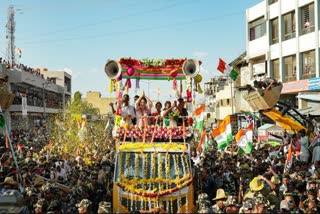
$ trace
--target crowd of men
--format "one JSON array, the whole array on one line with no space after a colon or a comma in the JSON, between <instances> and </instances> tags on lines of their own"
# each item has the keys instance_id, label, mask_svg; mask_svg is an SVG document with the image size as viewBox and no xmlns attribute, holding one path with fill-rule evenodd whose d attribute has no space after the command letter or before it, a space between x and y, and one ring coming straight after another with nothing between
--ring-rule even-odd
<instances>
[{"instance_id":1,"label":"crowd of men","mask_svg":"<svg viewBox=\"0 0 320 214\"><path fill-rule=\"evenodd\" d=\"M18 169L11 151L5 136L2 136L0 140L1 145L0 189L0 211L6 213L12 212L14 207L16 213L111 213L111 196L113 165L113 155L111 150L105 154L100 154L93 164L89 166L79 157L75 158L67 155L51 154L43 149L49 142L48 135L44 128L38 127L28 131L20 130L15 130L11 132L12 143L18 165ZM16 198L11 202L13 194Z\"/></svg>"},{"instance_id":2,"label":"crowd of men","mask_svg":"<svg viewBox=\"0 0 320 214\"><path fill-rule=\"evenodd\" d=\"M314 137L308 137L306 132L302 130L295 134L284 132L281 144L277 146L262 143L254 142L255 149L249 154L239 154L233 148L235 141L224 150L217 150L217 145L213 144L207 151L200 156L200 161L196 160L199 156L196 151L192 151L195 193L196 200L195 204L197 213L320 213L320 134L316 128ZM34 213L106 213L111 212L113 163L114 163L113 150L98 154L92 165L88 165L81 157L70 154L60 155L44 148L50 145L49 135L45 128L37 127L31 130L14 130L9 134L13 148L11 149L5 136L0 137L0 210L7 205L4 199L16 195L15 208ZM181 99L173 105L166 103L164 110L161 103L156 103L155 107L158 114L151 112L152 105L147 98L136 97L135 107L129 105L129 96L124 94L122 102L122 111L123 121L138 124L146 123L151 124L158 121L152 120L144 121L143 117L147 118L151 115L158 116L165 116L172 111L184 112L184 103ZM292 162L287 162L287 156L292 151ZM135 116L140 115L141 118L131 116L133 112ZM198 142L194 142L192 147L196 147ZM12 149L17 159L11 154ZM111 103L112 110L117 111ZM162 121L162 125L166 125L166 121ZM176 125L181 122L176 120Z\"/></svg>"},{"instance_id":3,"label":"crowd of men","mask_svg":"<svg viewBox=\"0 0 320 214\"><path fill-rule=\"evenodd\" d=\"M320 155L318 150L320 147L320 134L317 132L315 137L308 138L303 129L296 134L284 134L281 145L277 146L255 143L256 148L249 154L239 154L231 150L221 151L217 151L216 145L210 148L206 153L201 156L201 160L197 167L195 172L197 205L200 213L320 213ZM293 157L292 163L287 161L290 144ZM196 153L193 153L192 159L196 159Z\"/></svg>"},{"instance_id":4,"label":"crowd of men","mask_svg":"<svg viewBox=\"0 0 320 214\"><path fill-rule=\"evenodd\" d=\"M20 70L34 74L37 76L42 77L40 78L44 79L44 75L42 73L41 75L40 69L35 69L25 65L21 63L20 64L16 64L15 63L14 68L20 69ZM9 63L11 62L4 60L1 56L0 59L0 64L6 65L4 66L8 69L9 69L14 67Z\"/></svg>"}]
</instances>

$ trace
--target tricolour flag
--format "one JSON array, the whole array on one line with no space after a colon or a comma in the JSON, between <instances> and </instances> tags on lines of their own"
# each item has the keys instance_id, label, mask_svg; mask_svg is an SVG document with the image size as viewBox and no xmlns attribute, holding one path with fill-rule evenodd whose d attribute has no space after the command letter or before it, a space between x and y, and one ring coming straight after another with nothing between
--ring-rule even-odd
<instances>
[{"instance_id":1,"label":"tricolour flag","mask_svg":"<svg viewBox=\"0 0 320 214\"><path fill-rule=\"evenodd\" d=\"M225 117L225 118L217 127L213 129L212 134L213 139L217 142L218 146L218 149L222 149L229 145L232 140L232 130L230 120L230 115L229 115Z\"/></svg>"},{"instance_id":2,"label":"tricolour flag","mask_svg":"<svg viewBox=\"0 0 320 214\"><path fill-rule=\"evenodd\" d=\"M235 69L231 67L225 62L220 58L219 59L219 63L217 69L218 70L224 74L229 76L234 80L236 80L239 74L238 73Z\"/></svg>"},{"instance_id":3,"label":"tricolour flag","mask_svg":"<svg viewBox=\"0 0 320 214\"><path fill-rule=\"evenodd\" d=\"M293 148L292 147L292 142L291 140L290 145L288 151L287 158L285 164L284 173L288 172L292 165L293 158L292 153Z\"/></svg>"},{"instance_id":4,"label":"tricolour flag","mask_svg":"<svg viewBox=\"0 0 320 214\"><path fill-rule=\"evenodd\" d=\"M201 132L204 128L204 118L203 114L205 114L203 113L201 114L199 115L201 116L196 117L195 130L200 130Z\"/></svg>"},{"instance_id":5,"label":"tricolour flag","mask_svg":"<svg viewBox=\"0 0 320 214\"><path fill-rule=\"evenodd\" d=\"M200 104L202 105L198 108L194 110L193 114L194 116L198 116L203 112L205 111L205 104Z\"/></svg>"},{"instance_id":6,"label":"tricolour flag","mask_svg":"<svg viewBox=\"0 0 320 214\"><path fill-rule=\"evenodd\" d=\"M206 133L204 130L201 135L201 137L197 147L196 151L201 154L204 150L205 146L205 142L203 141L205 141Z\"/></svg>"},{"instance_id":7,"label":"tricolour flag","mask_svg":"<svg viewBox=\"0 0 320 214\"><path fill-rule=\"evenodd\" d=\"M235 137L235 139L238 144L239 149L239 153L247 153L247 154L252 152L253 132L253 122L251 122L249 126L246 128L241 128L238 132Z\"/></svg>"}]
</instances>

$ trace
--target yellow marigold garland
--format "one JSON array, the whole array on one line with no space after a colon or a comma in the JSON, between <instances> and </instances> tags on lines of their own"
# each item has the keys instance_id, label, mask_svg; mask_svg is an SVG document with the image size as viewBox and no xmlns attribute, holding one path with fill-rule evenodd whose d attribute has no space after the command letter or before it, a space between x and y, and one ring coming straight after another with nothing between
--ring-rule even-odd
<instances>
[{"instance_id":1,"label":"yellow marigold garland","mask_svg":"<svg viewBox=\"0 0 320 214\"><path fill-rule=\"evenodd\" d=\"M147 149L161 149L173 151L184 151L186 150L186 146L182 144L176 143L157 143L153 144L143 143L125 143L119 146L119 151L139 151L141 152L146 150Z\"/></svg>"}]
</instances>

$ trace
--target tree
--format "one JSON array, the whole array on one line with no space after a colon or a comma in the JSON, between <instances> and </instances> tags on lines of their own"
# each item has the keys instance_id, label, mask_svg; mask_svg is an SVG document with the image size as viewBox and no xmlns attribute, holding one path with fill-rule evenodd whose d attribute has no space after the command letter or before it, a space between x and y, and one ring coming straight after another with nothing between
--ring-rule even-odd
<instances>
[{"instance_id":1,"label":"tree","mask_svg":"<svg viewBox=\"0 0 320 214\"><path fill-rule=\"evenodd\" d=\"M85 101L82 101L82 94L78 91L76 91L74 95L73 101L71 103L67 108L71 113L76 114L84 114L99 115L100 113L99 109L98 108L94 108L91 104Z\"/></svg>"},{"instance_id":2,"label":"tree","mask_svg":"<svg viewBox=\"0 0 320 214\"><path fill-rule=\"evenodd\" d=\"M93 151L97 151L102 154L105 154L107 149L108 149L109 141L106 137L105 128L107 121L105 120L88 121L81 116L84 115L99 115L99 109L93 107L90 103L86 102L81 99L81 94L78 90L74 95L74 97L70 105L67 106L65 111L59 114L55 115L54 122L51 126L50 134L51 142L53 143L45 148L51 152L49 153L57 153L61 155L66 155L75 157L79 154L81 154L83 158L90 162L94 155Z\"/></svg>"}]
</instances>

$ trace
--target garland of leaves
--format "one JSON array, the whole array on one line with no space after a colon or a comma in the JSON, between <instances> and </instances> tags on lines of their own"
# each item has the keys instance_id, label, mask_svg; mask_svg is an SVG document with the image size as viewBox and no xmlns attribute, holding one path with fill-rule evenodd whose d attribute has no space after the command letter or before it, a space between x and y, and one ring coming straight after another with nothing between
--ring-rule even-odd
<instances>
[{"instance_id":1,"label":"garland of leaves","mask_svg":"<svg viewBox=\"0 0 320 214\"><path fill-rule=\"evenodd\" d=\"M120 64L126 67L147 67L151 68L152 67L156 68L171 67L181 67L185 61L185 59L153 59L145 58L141 60L139 60L128 58L121 58L120 60Z\"/></svg>"},{"instance_id":2,"label":"garland of leaves","mask_svg":"<svg viewBox=\"0 0 320 214\"><path fill-rule=\"evenodd\" d=\"M166 65L166 60L160 59L150 59L147 58L140 60L140 62L143 66L152 67L161 67Z\"/></svg>"}]
</instances>

